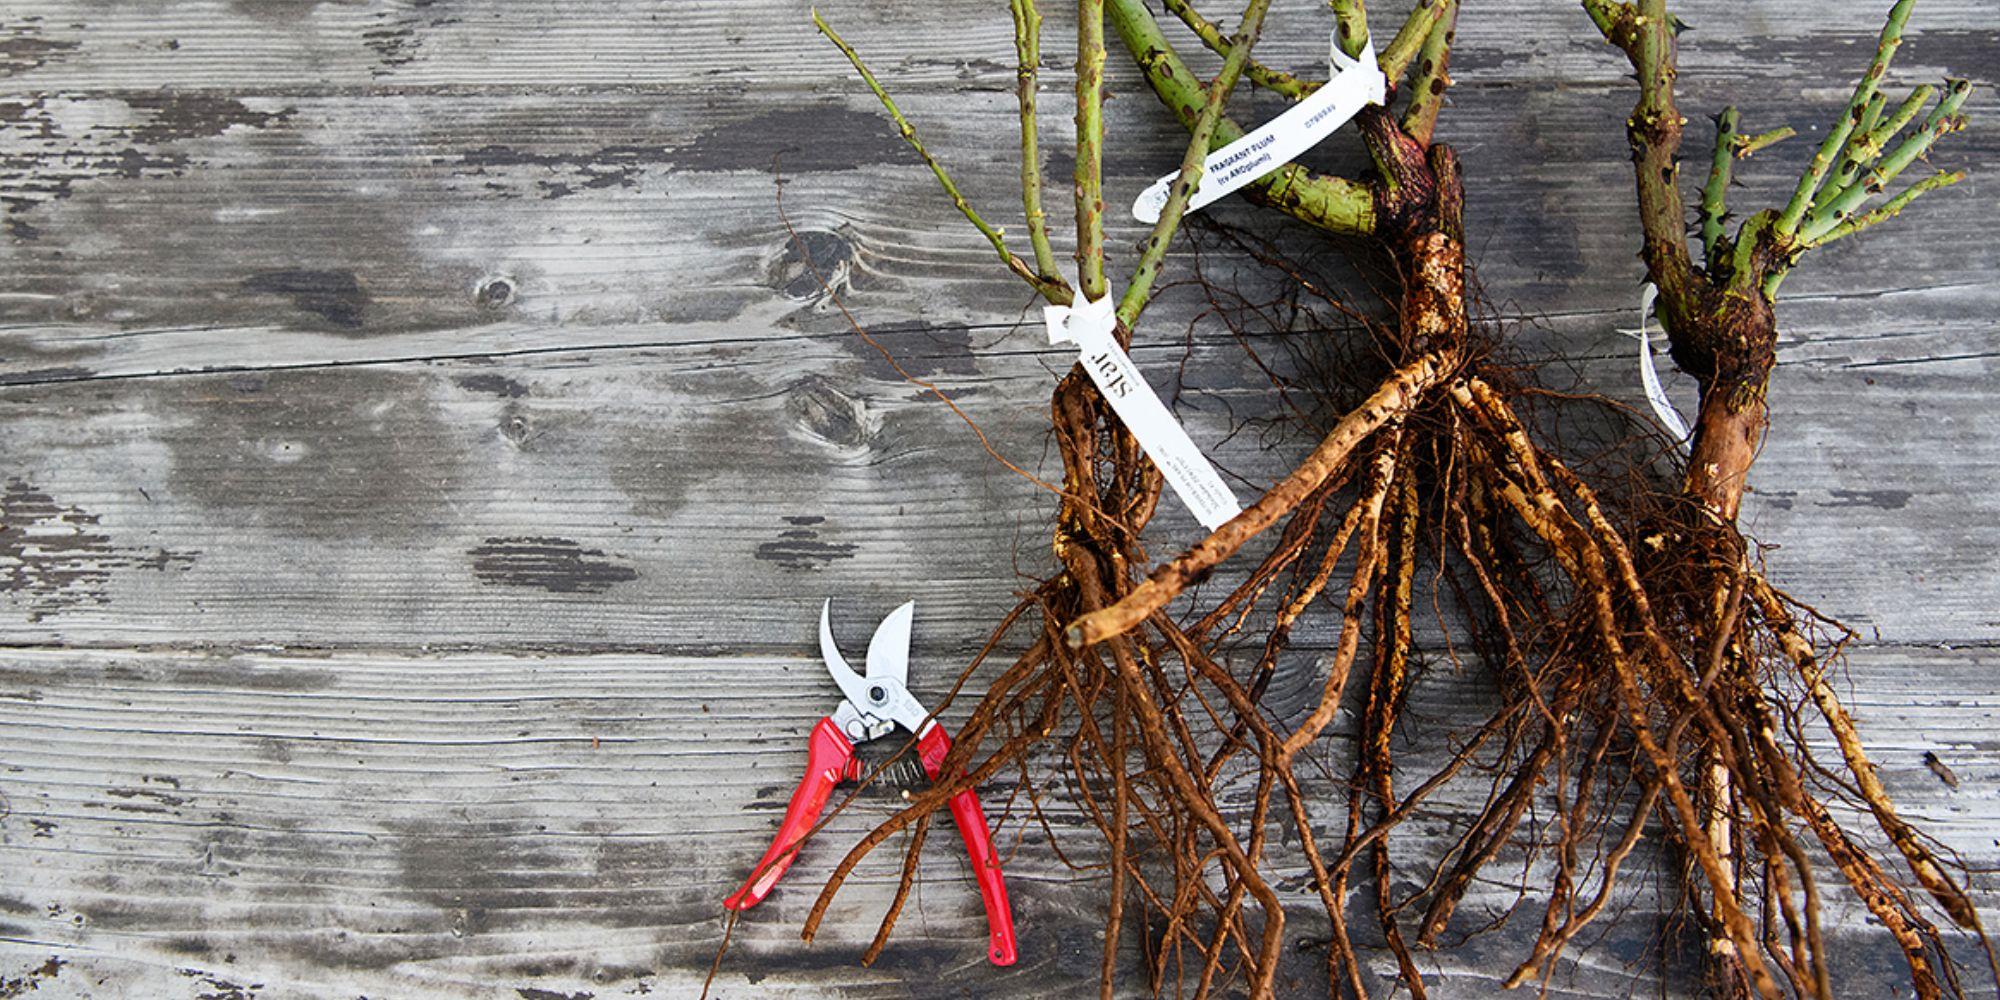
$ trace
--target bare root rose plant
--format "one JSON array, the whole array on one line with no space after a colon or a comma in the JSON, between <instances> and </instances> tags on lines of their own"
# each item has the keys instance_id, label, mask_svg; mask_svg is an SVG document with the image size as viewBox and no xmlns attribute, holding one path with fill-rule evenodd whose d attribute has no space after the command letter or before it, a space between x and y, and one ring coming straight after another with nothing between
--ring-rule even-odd
<instances>
[{"instance_id":1,"label":"bare root rose plant","mask_svg":"<svg viewBox=\"0 0 2000 1000\"><path fill-rule=\"evenodd\" d=\"M1651 475L1585 475L1532 417L1532 381L1495 360L1498 334L1472 316L1459 158L1438 138L1460 0L1421 0L1392 33L1373 34L1361 0L1332 0L1336 42L1354 57L1377 39L1392 102L1363 110L1355 126L1371 166L1351 179L1286 164L1246 194L1379 260L1395 280L1389 308L1372 312L1340 301L1275 255L1253 253L1326 310L1366 321L1380 366L1309 452L1234 519L1169 560L1150 562L1141 535L1162 500L1161 478L1079 368L1056 384L1048 414L1062 469L1052 540L1056 571L998 623L986 649L1025 648L977 692L942 781L853 847L827 883L804 929L808 939L861 859L905 831L901 885L864 960L878 956L903 907L932 818L957 789L1018 774L1031 824L1058 783L1036 779L1030 761L1060 760L1060 788L1104 837L1103 995L1113 995L1130 938L1139 937L1149 989L1203 997L1231 984L1272 996L1286 943L1285 876L1300 874L1332 927L1326 972L1333 995L1371 995L1351 924L1360 908L1399 969L1396 987L1426 996L1414 952L1439 947L1467 890L1503 856L1540 858L1539 930L1507 984L1546 983L1581 932L1614 912L1625 863L1644 836L1668 845L1719 996L1834 998L1824 914L1830 892L1852 893L1900 948L1917 997L1961 993L1939 924L1954 923L1983 947L1979 914L1947 855L1897 813L1833 684L1843 632L1787 597L1766 576L1735 522L1770 411L1780 282L1808 251L1876 225L1963 175L1937 171L1888 194L1961 119L1969 85L1956 79L1893 99L1883 85L1914 0L1897 1L1851 98L1782 204L1727 226L1733 164L1789 133L1742 134L1735 110L1723 110L1693 224L1680 184L1684 120L1674 98L1680 25L1662 0L1584 0L1581 14L1634 68L1639 98L1627 121L1646 265L1675 362L1701 389L1688 455L1632 445ZM1225 110L1241 81L1297 101L1319 85L1253 60L1270 0L1248 0L1231 32L1183 0L1165 2L1192 40L1222 58L1213 77L1196 76L1143 0L1080 0L1075 43L1074 286L1062 275L1045 207L1038 117L1042 24L1035 0L1010 0L1019 78L1020 191L1028 248L1024 257L966 199L853 48L816 16L1003 264L1054 305L1110 293L1103 218L1104 78L1107 26L1190 139L1163 215L1137 250L1116 308L1121 343L1135 338L1207 153L1242 135ZM1398 766L1409 695L1423 679L1416 592L1424 579L1452 589L1452 623L1499 696L1482 725L1424 737L1455 748L1442 768ZM1325 616L1332 639L1313 704L1280 717L1265 701L1273 674L1306 616ZM1476 771L1491 787L1445 851L1400 851L1395 831L1447 784ZM1344 782L1313 781L1342 708L1360 720ZM1225 594L1194 588L1220 569L1232 581ZM1247 804L1219 790L1253 785Z\"/></svg>"}]
</instances>

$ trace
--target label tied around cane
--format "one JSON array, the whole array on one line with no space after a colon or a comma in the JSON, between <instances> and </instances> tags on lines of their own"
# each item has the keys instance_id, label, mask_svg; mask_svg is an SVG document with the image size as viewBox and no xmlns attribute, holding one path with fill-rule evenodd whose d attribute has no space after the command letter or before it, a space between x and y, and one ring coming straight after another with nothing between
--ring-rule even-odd
<instances>
[{"instance_id":1,"label":"label tied around cane","mask_svg":"<svg viewBox=\"0 0 2000 1000\"><path fill-rule=\"evenodd\" d=\"M1345 124L1369 104L1382 104L1386 97L1386 80L1378 65L1371 41L1358 59L1346 56L1335 41L1330 48L1331 75L1327 83L1270 122L1207 156L1196 188L1189 198L1186 211L1192 212L1251 183L1299 156ZM1162 177L1140 194L1133 206L1133 214L1140 222L1157 224L1179 171Z\"/></svg>"},{"instance_id":2,"label":"label tied around cane","mask_svg":"<svg viewBox=\"0 0 2000 1000\"><path fill-rule=\"evenodd\" d=\"M1676 409L1667 397L1655 368L1647 321L1657 298L1658 289L1648 282L1642 295L1639 327L1636 332L1639 354L1641 381L1652 409L1663 425L1673 433L1684 452L1687 448L1690 433Z\"/></svg>"},{"instance_id":3,"label":"label tied around cane","mask_svg":"<svg viewBox=\"0 0 2000 1000\"><path fill-rule=\"evenodd\" d=\"M1080 363L1178 497L1205 527L1213 531L1242 511L1234 494L1151 388L1115 338L1116 314L1110 295L1072 307L1048 306L1044 310L1051 345L1072 344L1078 348Z\"/></svg>"}]
</instances>

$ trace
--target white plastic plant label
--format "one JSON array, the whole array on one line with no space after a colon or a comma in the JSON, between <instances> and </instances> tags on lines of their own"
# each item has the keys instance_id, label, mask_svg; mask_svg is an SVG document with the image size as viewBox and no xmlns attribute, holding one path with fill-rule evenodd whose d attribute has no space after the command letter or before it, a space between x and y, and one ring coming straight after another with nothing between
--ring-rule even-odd
<instances>
[{"instance_id":1,"label":"white plastic plant label","mask_svg":"<svg viewBox=\"0 0 2000 1000\"><path fill-rule=\"evenodd\" d=\"M1051 345L1074 344L1079 350L1079 361L1148 457L1159 467L1167 484L1204 526L1213 531L1242 511L1240 503L1179 422L1156 395L1115 338L1116 319L1113 299L1108 296L1072 307L1047 306L1044 310Z\"/></svg>"},{"instance_id":2,"label":"white plastic plant label","mask_svg":"<svg viewBox=\"0 0 2000 1000\"><path fill-rule=\"evenodd\" d=\"M1656 370L1653 355L1653 349L1648 328L1648 320L1659 293L1655 285L1648 283L1644 288L1640 310L1640 325L1636 332L1639 354L1641 381L1651 408L1664 426L1675 435L1683 450L1687 450L1690 433L1678 412L1666 395Z\"/></svg>"},{"instance_id":3,"label":"white plastic plant label","mask_svg":"<svg viewBox=\"0 0 2000 1000\"><path fill-rule=\"evenodd\" d=\"M1330 46L1330 77L1325 85L1263 126L1207 156L1196 189L1188 200L1187 211L1192 212L1249 184L1299 156L1347 123L1367 105L1384 103L1387 85L1370 42L1359 59L1347 57L1335 43ZM1133 216L1143 223L1158 223L1178 171L1162 177L1140 194L1133 206Z\"/></svg>"}]
</instances>

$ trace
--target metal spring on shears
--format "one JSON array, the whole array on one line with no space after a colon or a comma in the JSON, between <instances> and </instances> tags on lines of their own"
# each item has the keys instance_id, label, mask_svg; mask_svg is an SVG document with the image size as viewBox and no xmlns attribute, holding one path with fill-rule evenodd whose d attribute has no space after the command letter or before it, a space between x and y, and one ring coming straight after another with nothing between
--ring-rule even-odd
<instances>
[{"instance_id":1,"label":"metal spring on shears","mask_svg":"<svg viewBox=\"0 0 2000 1000\"><path fill-rule=\"evenodd\" d=\"M873 774L872 785L880 790L900 792L903 798L909 798L912 791L927 787L930 783L913 748L891 760L870 762L863 773L865 777Z\"/></svg>"}]
</instances>

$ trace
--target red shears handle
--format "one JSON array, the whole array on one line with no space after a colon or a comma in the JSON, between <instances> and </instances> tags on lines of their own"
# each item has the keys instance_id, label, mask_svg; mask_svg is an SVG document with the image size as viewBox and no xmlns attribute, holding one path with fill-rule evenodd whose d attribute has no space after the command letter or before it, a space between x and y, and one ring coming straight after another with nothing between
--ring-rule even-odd
<instances>
[{"instance_id":1,"label":"red shears handle","mask_svg":"<svg viewBox=\"0 0 2000 1000\"><path fill-rule=\"evenodd\" d=\"M800 843L817 822L837 785L842 781L859 778L859 763L854 757L852 745L830 718L824 718L813 728L809 741L806 773L791 798L782 824L773 842L742 888L725 900L725 907L734 910L745 910L761 902L797 857Z\"/></svg>"},{"instance_id":2,"label":"red shears handle","mask_svg":"<svg viewBox=\"0 0 2000 1000\"><path fill-rule=\"evenodd\" d=\"M998 856L992 844L983 810L974 790L969 788L953 796L949 802L951 813L967 848L989 922L989 959L995 966L1010 966L1017 960L1017 950L1010 904ZM944 760L951 746L950 738L942 726L931 723L916 741L920 760L930 780L938 780Z\"/></svg>"}]
</instances>

